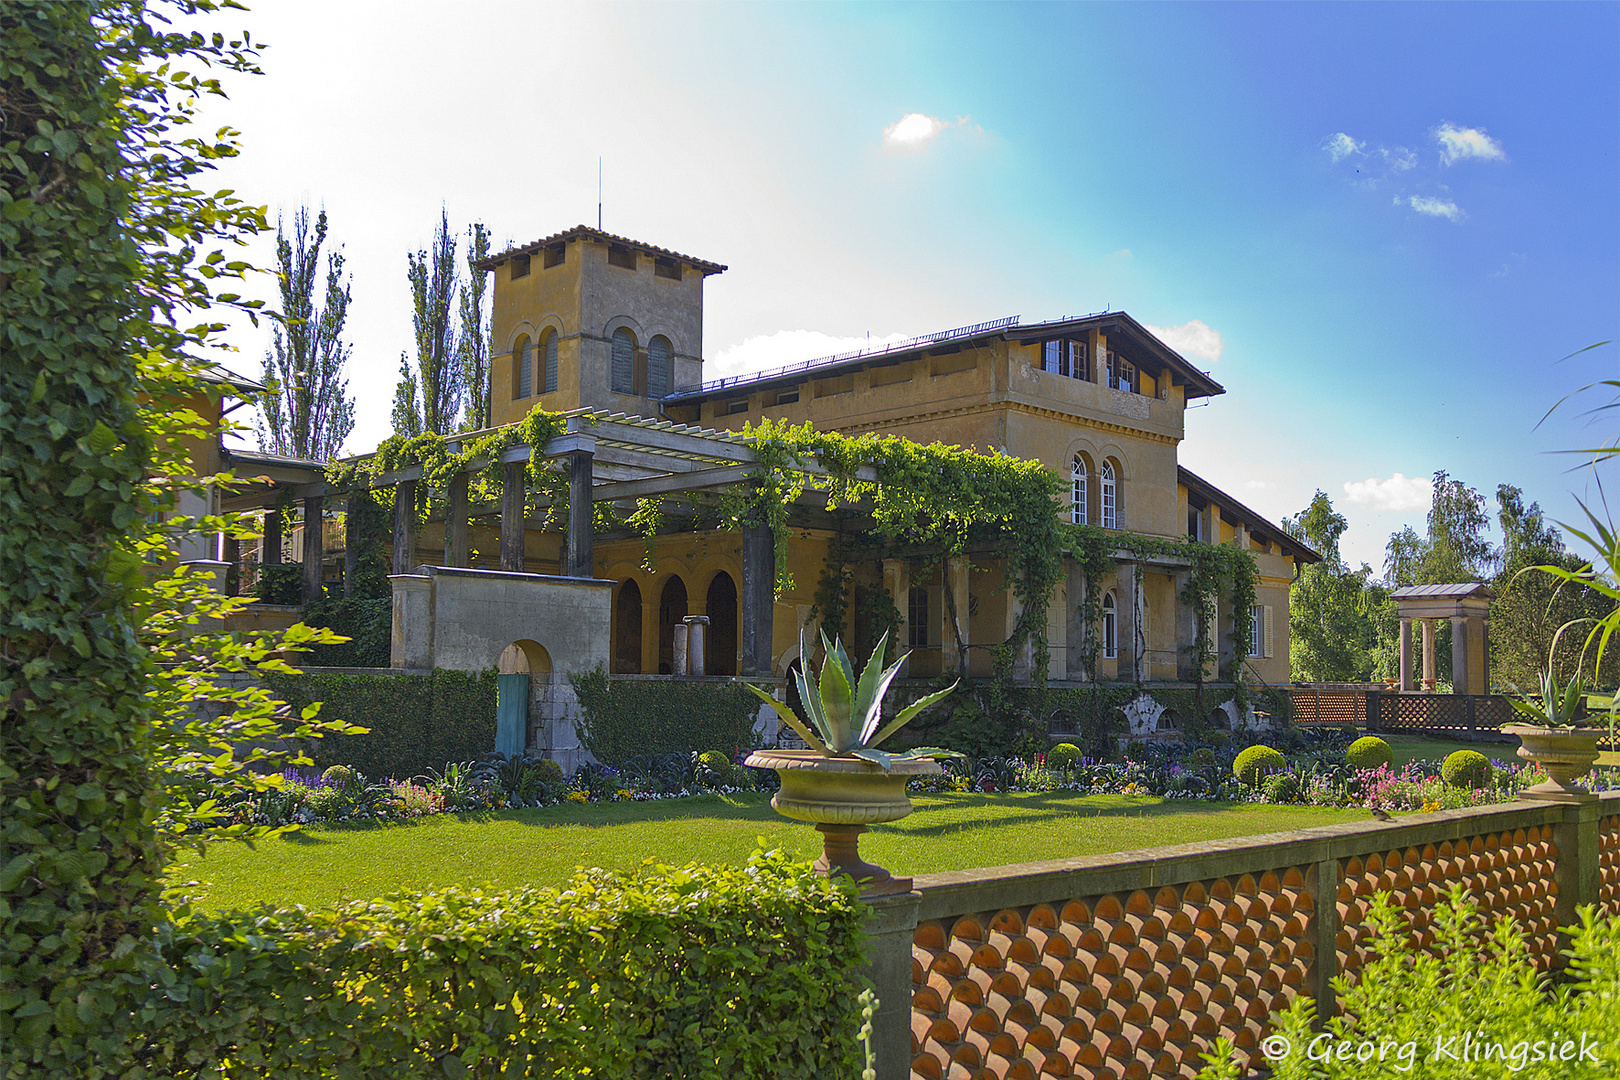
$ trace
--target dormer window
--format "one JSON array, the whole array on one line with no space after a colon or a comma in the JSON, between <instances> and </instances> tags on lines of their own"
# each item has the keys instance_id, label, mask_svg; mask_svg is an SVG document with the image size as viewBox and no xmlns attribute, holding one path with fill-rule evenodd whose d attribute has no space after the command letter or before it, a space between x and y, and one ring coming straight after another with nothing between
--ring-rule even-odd
<instances>
[{"instance_id":1,"label":"dormer window","mask_svg":"<svg viewBox=\"0 0 1620 1080\"><path fill-rule=\"evenodd\" d=\"M632 270L637 269L637 262L636 253L631 249L622 245L610 245L608 256L609 265L616 267Z\"/></svg>"},{"instance_id":2,"label":"dormer window","mask_svg":"<svg viewBox=\"0 0 1620 1080\"><path fill-rule=\"evenodd\" d=\"M1090 381L1087 346L1085 342L1070 340L1055 340L1042 343L1041 362L1042 369L1048 372Z\"/></svg>"},{"instance_id":3,"label":"dormer window","mask_svg":"<svg viewBox=\"0 0 1620 1080\"><path fill-rule=\"evenodd\" d=\"M1133 393L1137 392L1136 370L1135 365L1119 356L1118 352L1109 352L1108 357L1107 372L1109 385L1116 389Z\"/></svg>"},{"instance_id":4,"label":"dormer window","mask_svg":"<svg viewBox=\"0 0 1620 1080\"><path fill-rule=\"evenodd\" d=\"M681 263L674 259L660 257L655 259L654 270L656 276L675 281L680 281L682 277Z\"/></svg>"}]
</instances>

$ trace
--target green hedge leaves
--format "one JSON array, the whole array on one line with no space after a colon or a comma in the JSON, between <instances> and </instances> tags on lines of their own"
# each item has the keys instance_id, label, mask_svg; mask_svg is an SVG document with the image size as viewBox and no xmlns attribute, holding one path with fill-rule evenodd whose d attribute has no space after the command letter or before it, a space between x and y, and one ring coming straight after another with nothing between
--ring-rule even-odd
<instances>
[{"instance_id":1,"label":"green hedge leaves","mask_svg":"<svg viewBox=\"0 0 1620 1080\"><path fill-rule=\"evenodd\" d=\"M610 679L599 666L592 672L570 676L580 705L580 715L576 725L582 745L600 762L613 766L635 757L716 749L730 754L755 745L753 727L760 702L740 684L660 680Z\"/></svg>"},{"instance_id":2,"label":"green hedge leaves","mask_svg":"<svg viewBox=\"0 0 1620 1080\"><path fill-rule=\"evenodd\" d=\"M340 720L370 729L367 734L311 741L305 750L320 770L332 765L351 765L370 778L407 778L488 753L496 746L496 677L493 671L474 673L440 669L429 674L389 675L326 673L266 676L271 693L297 710L320 700L322 720Z\"/></svg>"},{"instance_id":3,"label":"green hedge leaves","mask_svg":"<svg viewBox=\"0 0 1620 1080\"><path fill-rule=\"evenodd\" d=\"M856 967L862 963L862 906L848 880L828 881L778 852L755 852L746 866L645 867L641 872L582 871L563 888L494 893L455 889L355 903L334 910L264 909L215 917L190 915L160 930L165 974L137 1018L148 1042L140 1051L159 1075L188 1075L218 1067L219 1076L332 1077L563 1077L812 1078L860 1075Z\"/></svg>"}]
</instances>

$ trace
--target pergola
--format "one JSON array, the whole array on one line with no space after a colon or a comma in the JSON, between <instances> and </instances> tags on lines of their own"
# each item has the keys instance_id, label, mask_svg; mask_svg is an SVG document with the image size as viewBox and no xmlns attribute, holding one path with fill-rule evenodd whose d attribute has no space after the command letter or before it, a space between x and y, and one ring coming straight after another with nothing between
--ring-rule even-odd
<instances>
[{"instance_id":1,"label":"pergola","mask_svg":"<svg viewBox=\"0 0 1620 1080\"><path fill-rule=\"evenodd\" d=\"M593 579L593 505L604 502L632 505L640 498L687 495L741 483L760 468L750 436L601 411L581 410L565 415L565 431L540 448L518 443L501 452L500 570L523 573L527 522L527 464L535 454L557 462L568 472L569 490L560 577ZM343 493L352 503L360 494L329 488L317 463L237 451L228 456L246 476L246 485L222 501L224 511L263 510L279 518L278 504L289 495L303 503L304 599L321 595L322 514L327 499ZM745 674L770 670L775 569L773 540L766 525L743 527L743 578L739 602L739 642ZM395 488L392 574L410 575L414 563L417 486L424 479L422 466L414 465L376 476L372 488ZM447 483L444 567L465 568L468 564L468 522L476 508L469 504L469 477L494 462L474 459ZM279 561L279 528L266 527L266 561ZM491 431L462 433L446 442L452 453ZM829 474L811 459L794 466L810 476ZM351 579L356 547L353 536L346 546ZM875 471L863 466L857 478L875 482ZM357 520L351 504L349 522Z\"/></svg>"},{"instance_id":2,"label":"pergola","mask_svg":"<svg viewBox=\"0 0 1620 1080\"><path fill-rule=\"evenodd\" d=\"M1435 620L1446 618L1451 621L1453 690L1460 694L1487 694L1489 689L1488 666L1489 603L1493 596L1489 587L1480 583L1409 586L1394 590L1390 595L1396 601L1400 627L1400 690L1407 691L1415 689L1412 673L1412 622L1421 623L1423 689L1433 691L1436 681L1434 627Z\"/></svg>"}]
</instances>

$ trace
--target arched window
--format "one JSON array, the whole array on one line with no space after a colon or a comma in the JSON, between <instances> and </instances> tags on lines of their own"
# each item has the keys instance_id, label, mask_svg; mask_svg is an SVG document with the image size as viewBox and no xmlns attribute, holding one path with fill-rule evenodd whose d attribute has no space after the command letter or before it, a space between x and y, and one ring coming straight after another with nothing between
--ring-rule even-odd
<instances>
[{"instance_id":1,"label":"arched window","mask_svg":"<svg viewBox=\"0 0 1620 1080\"><path fill-rule=\"evenodd\" d=\"M548 329L542 337L541 355L543 359L543 377L541 393L555 393L558 388L558 335L554 329Z\"/></svg>"},{"instance_id":2,"label":"arched window","mask_svg":"<svg viewBox=\"0 0 1620 1080\"><path fill-rule=\"evenodd\" d=\"M638 584L633 580L626 580L620 588L614 613L614 650L612 660L612 671L616 674L641 674L642 630L642 598Z\"/></svg>"},{"instance_id":3,"label":"arched window","mask_svg":"<svg viewBox=\"0 0 1620 1080\"><path fill-rule=\"evenodd\" d=\"M1073 460L1071 475L1072 482L1071 499L1071 523L1079 525L1088 524L1088 512L1087 507L1089 475L1085 460L1078 453Z\"/></svg>"},{"instance_id":4,"label":"arched window","mask_svg":"<svg viewBox=\"0 0 1620 1080\"><path fill-rule=\"evenodd\" d=\"M626 328L621 327L615 331L612 337L611 364L611 390L617 393L630 394L634 392L634 364L635 342L632 333Z\"/></svg>"},{"instance_id":5,"label":"arched window","mask_svg":"<svg viewBox=\"0 0 1620 1080\"><path fill-rule=\"evenodd\" d=\"M1107 659L1114 659L1117 655L1117 615L1115 598L1113 592L1105 593L1102 603L1102 635L1103 657Z\"/></svg>"},{"instance_id":6,"label":"arched window","mask_svg":"<svg viewBox=\"0 0 1620 1080\"><path fill-rule=\"evenodd\" d=\"M1105 528L1118 529L1118 515L1117 484L1114 466L1111 461L1106 461L1102 464L1100 489L1101 499L1101 525Z\"/></svg>"},{"instance_id":7,"label":"arched window","mask_svg":"<svg viewBox=\"0 0 1620 1080\"><path fill-rule=\"evenodd\" d=\"M672 348L668 339L662 336L654 336L649 343L647 351L648 385L648 396L660 398L670 393L672 388Z\"/></svg>"},{"instance_id":8,"label":"arched window","mask_svg":"<svg viewBox=\"0 0 1620 1080\"><path fill-rule=\"evenodd\" d=\"M532 349L530 339L525 335L518 338L513 350L515 384L514 389L514 399L523 399L531 396L533 392L532 381Z\"/></svg>"}]
</instances>

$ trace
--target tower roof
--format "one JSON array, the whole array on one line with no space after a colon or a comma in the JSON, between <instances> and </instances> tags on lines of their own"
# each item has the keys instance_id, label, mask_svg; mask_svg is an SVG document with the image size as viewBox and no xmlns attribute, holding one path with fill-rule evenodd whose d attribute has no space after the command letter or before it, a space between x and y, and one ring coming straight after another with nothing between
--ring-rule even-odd
<instances>
[{"instance_id":1,"label":"tower roof","mask_svg":"<svg viewBox=\"0 0 1620 1080\"><path fill-rule=\"evenodd\" d=\"M473 265L480 271L488 271L513 258L533 254L552 244L582 239L628 247L652 257L680 260L706 276L726 271L729 267L589 227L582 224L555 234L480 260Z\"/></svg>"}]
</instances>

